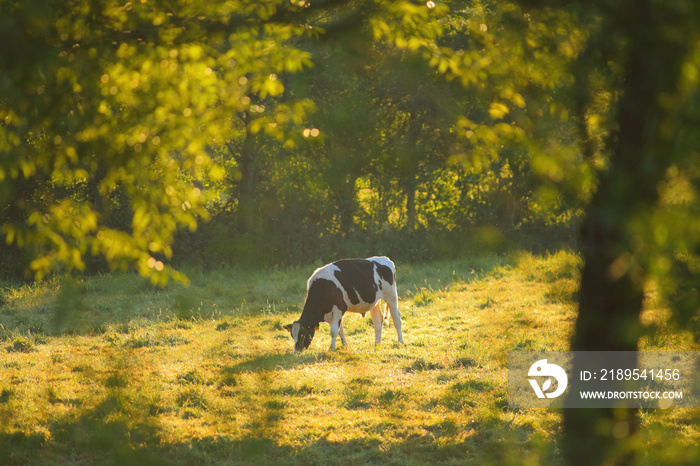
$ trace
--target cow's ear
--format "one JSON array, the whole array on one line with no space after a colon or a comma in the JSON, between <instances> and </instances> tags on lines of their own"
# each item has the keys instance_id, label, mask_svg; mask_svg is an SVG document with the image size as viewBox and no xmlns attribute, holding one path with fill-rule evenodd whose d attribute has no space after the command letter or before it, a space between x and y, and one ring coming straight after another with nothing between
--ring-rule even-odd
<instances>
[{"instance_id":1,"label":"cow's ear","mask_svg":"<svg viewBox=\"0 0 700 466\"><path fill-rule=\"evenodd\" d=\"M287 324L289 325L285 325L283 328L287 330L291 333L293 324Z\"/></svg>"}]
</instances>

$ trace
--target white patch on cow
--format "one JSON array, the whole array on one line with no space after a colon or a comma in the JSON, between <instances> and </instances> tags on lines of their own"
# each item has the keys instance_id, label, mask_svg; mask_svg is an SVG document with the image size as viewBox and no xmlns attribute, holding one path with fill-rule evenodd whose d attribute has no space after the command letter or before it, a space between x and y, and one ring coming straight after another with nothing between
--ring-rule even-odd
<instances>
[{"instance_id":1,"label":"white patch on cow","mask_svg":"<svg viewBox=\"0 0 700 466\"><path fill-rule=\"evenodd\" d=\"M335 272L339 272L340 270L335 264L329 264L322 267L316 269L309 279L307 283L307 290L308 290L312 282L318 279L325 279L331 281L335 284L340 288L340 284L335 276Z\"/></svg>"},{"instance_id":2,"label":"white patch on cow","mask_svg":"<svg viewBox=\"0 0 700 466\"><path fill-rule=\"evenodd\" d=\"M367 260L379 263L381 265L383 265L391 269L393 275L394 274L395 276L395 266L393 262L387 257L383 256L376 256L372 257L367 259Z\"/></svg>"}]
</instances>

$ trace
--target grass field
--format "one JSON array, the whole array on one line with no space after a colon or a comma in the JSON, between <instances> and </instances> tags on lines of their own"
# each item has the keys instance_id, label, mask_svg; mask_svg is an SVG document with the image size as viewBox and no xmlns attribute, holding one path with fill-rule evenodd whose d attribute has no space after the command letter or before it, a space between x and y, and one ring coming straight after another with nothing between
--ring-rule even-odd
<instances>
[{"instance_id":1,"label":"grass field","mask_svg":"<svg viewBox=\"0 0 700 466\"><path fill-rule=\"evenodd\" d=\"M561 410L509 410L507 396L507 351L515 349L566 350L575 318L574 300L580 260L571 253L561 252L547 256L487 254L472 260L411 265L397 263L398 285L406 345L399 345L392 324L386 323L382 344L375 349L371 319L350 314L344 321L349 346L329 353L329 327L324 323L308 351L295 356L288 332L282 328L300 315L306 280L315 266L257 271L232 270L186 270L193 284L188 290L174 284L159 290L133 274L113 274L82 279L60 279L34 286L0 285L0 465L128 464L143 465L285 464L300 461L304 464L561 464ZM641 464L692 463L700 461L700 420L697 410L650 410L642 412ZM643 341L644 349L695 350L690 336L669 328L651 290L642 322L658 331Z\"/></svg>"}]
</instances>

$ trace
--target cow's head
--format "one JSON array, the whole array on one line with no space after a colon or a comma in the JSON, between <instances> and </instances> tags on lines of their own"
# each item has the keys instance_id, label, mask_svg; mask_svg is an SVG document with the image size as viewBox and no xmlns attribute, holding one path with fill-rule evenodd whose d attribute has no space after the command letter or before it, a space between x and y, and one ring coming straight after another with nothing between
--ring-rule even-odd
<instances>
[{"instance_id":1,"label":"cow's head","mask_svg":"<svg viewBox=\"0 0 700 466\"><path fill-rule=\"evenodd\" d=\"M302 325L297 321L283 327L288 330L294 340L294 352L297 353L301 352L309 347L317 329L318 329L318 325L309 325L311 326Z\"/></svg>"}]
</instances>

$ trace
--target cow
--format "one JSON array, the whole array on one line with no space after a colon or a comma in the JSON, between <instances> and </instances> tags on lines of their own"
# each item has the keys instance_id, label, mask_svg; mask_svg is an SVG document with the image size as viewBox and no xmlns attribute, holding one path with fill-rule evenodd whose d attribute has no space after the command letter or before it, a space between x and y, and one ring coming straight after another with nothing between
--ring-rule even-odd
<instances>
[{"instance_id":1,"label":"cow","mask_svg":"<svg viewBox=\"0 0 700 466\"><path fill-rule=\"evenodd\" d=\"M343 346L347 345L342 323L342 319L346 312L360 313L364 317L368 311L373 321L375 332L375 346L380 343L384 317L380 309L380 299L385 302L391 314L392 320L398 336L398 341L403 344L401 315L399 309L394 264L388 257L373 257L365 259L343 259L316 269L307 282L307 292L301 316L298 320L284 327L289 331L294 341L294 352L298 353L309 347L320 322L325 321L331 325L331 341L330 350L335 350L336 337L340 335Z\"/></svg>"}]
</instances>

